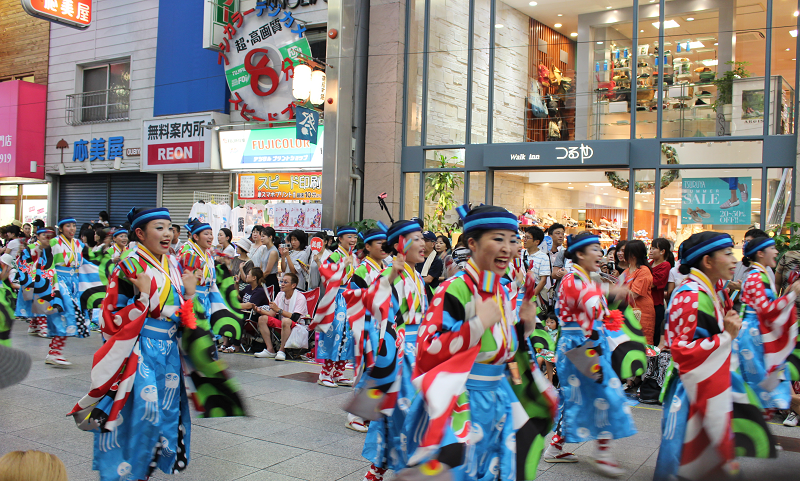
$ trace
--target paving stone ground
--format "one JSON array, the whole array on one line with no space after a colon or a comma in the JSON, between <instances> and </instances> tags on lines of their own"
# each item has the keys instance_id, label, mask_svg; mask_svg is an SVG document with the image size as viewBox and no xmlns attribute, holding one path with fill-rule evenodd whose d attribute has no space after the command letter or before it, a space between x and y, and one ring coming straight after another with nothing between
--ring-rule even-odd
<instances>
[{"instance_id":1,"label":"paving stone ground","mask_svg":"<svg viewBox=\"0 0 800 481\"><path fill-rule=\"evenodd\" d=\"M319 366L298 362L280 362L239 354L225 354L224 358L242 385L250 417L243 418L193 419L191 448L192 460L187 470L173 477L157 471L153 480L230 481L360 481L369 464L361 455L364 435L344 428L346 417L341 407L353 393L351 388L327 389L312 382ZM101 345L98 334L84 340L67 339L65 354L74 364L70 369L54 368L43 363L49 340L27 335L25 323L15 322L12 345L27 351L35 360L28 378L18 385L0 391L0 455L13 450L37 449L58 455L67 466L70 481L97 481L99 476L91 469L92 435L77 429L71 417L64 416L88 389L92 354ZM623 480L652 480L660 439L660 407L639 405L632 409L639 434L616 442L613 451L627 472ZM782 437L787 450L774 460L741 459L745 479L775 481L797 479L800 463L800 452L800 428L788 428L776 423L770 426L775 434ZM588 462L593 447L589 443L566 446L581 457L580 463L553 465L541 462L538 479L542 481L603 479Z\"/></svg>"}]
</instances>

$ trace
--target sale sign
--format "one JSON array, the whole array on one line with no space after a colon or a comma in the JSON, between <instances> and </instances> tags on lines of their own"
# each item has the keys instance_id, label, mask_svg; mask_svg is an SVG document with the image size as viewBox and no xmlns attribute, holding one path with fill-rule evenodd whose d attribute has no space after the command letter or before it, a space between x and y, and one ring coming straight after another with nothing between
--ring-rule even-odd
<instances>
[{"instance_id":1,"label":"sale sign","mask_svg":"<svg viewBox=\"0 0 800 481\"><path fill-rule=\"evenodd\" d=\"M91 23L92 17L92 0L22 0L23 9L29 14L55 23L59 23L73 28L84 29L88 28Z\"/></svg>"},{"instance_id":2,"label":"sale sign","mask_svg":"<svg viewBox=\"0 0 800 481\"><path fill-rule=\"evenodd\" d=\"M252 199L283 200L321 200L321 172L284 173L238 174L238 197L243 200Z\"/></svg>"},{"instance_id":3,"label":"sale sign","mask_svg":"<svg viewBox=\"0 0 800 481\"><path fill-rule=\"evenodd\" d=\"M291 11L281 7L281 2L257 2L256 7L246 11L233 13L224 28L225 33L219 46L218 64L222 64L231 94L231 115L238 111L238 117L247 121L281 121L295 119L294 98L292 92L292 80L294 76L294 67L299 64L300 54L311 57L310 45L303 34L306 29L304 23L294 18Z\"/></svg>"},{"instance_id":4,"label":"sale sign","mask_svg":"<svg viewBox=\"0 0 800 481\"><path fill-rule=\"evenodd\" d=\"M752 177L724 177L722 178L682 178L682 198L681 215L683 224L740 225L749 225L753 223L752 218L751 193Z\"/></svg>"}]
</instances>

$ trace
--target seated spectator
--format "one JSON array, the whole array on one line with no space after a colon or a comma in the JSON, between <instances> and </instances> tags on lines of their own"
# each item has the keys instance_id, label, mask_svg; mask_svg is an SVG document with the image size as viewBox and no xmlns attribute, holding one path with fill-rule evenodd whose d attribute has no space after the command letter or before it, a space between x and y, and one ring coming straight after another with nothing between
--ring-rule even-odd
<instances>
[{"instance_id":1,"label":"seated spectator","mask_svg":"<svg viewBox=\"0 0 800 481\"><path fill-rule=\"evenodd\" d=\"M281 289L274 301L269 305L269 309L256 308L257 313L261 314L258 321L259 329L266 345L266 349L253 355L259 358L273 358L277 361L282 361L286 359L284 348L292 329L297 325L297 321L308 314L305 295L297 291L298 277L292 273L285 273L280 283ZM281 333L280 337L281 341L280 347L276 353L272 343L269 328L280 329Z\"/></svg>"},{"instance_id":2,"label":"seated spectator","mask_svg":"<svg viewBox=\"0 0 800 481\"><path fill-rule=\"evenodd\" d=\"M253 318L258 315L257 310L260 307L265 307L269 305L269 300L266 289L263 284L263 271L259 268L253 267L245 277L247 284L240 294L241 309L245 320ZM241 341L236 341L229 338L225 338L224 347L219 351L227 353L241 352Z\"/></svg>"},{"instance_id":3,"label":"seated spectator","mask_svg":"<svg viewBox=\"0 0 800 481\"><path fill-rule=\"evenodd\" d=\"M66 468L63 462L56 456L52 454L40 451L28 450L30 451L14 451L6 454L0 458L0 480L29 481L38 481L42 480L55 481L67 481L68 479Z\"/></svg>"}]
</instances>

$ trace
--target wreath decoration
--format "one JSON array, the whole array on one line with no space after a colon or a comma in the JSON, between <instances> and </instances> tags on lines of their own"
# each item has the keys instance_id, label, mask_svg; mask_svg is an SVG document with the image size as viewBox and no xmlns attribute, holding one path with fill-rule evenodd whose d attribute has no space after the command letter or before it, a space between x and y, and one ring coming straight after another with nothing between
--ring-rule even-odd
<instances>
[{"instance_id":1,"label":"wreath decoration","mask_svg":"<svg viewBox=\"0 0 800 481\"><path fill-rule=\"evenodd\" d=\"M605 175L613 187L619 190L629 192L629 180L623 179L614 172L608 171ZM667 159L667 164L679 164L679 160L677 156L677 152L674 147L666 144L662 144L661 150ZM669 170L661 176L660 188L664 189L680 176L679 170ZM655 182L642 182L634 182L634 192L642 192L655 189Z\"/></svg>"}]
</instances>

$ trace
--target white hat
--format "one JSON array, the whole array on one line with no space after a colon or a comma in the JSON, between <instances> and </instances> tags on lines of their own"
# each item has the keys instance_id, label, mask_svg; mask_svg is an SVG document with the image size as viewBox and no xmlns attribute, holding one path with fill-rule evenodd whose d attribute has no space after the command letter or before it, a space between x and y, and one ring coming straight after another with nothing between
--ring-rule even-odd
<instances>
[{"instance_id":1,"label":"white hat","mask_svg":"<svg viewBox=\"0 0 800 481\"><path fill-rule=\"evenodd\" d=\"M244 251L249 253L252 247L252 244L250 240L246 238L244 238L237 241L236 245Z\"/></svg>"},{"instance_id":2,"label":"white hat","mask_svg":"<svg viewBox=\"0 0 800 481\"><path fill-rule=\"evenodd\" d=\"M4 263L10 267L16 267L15 261L14 257L10 254L7 253L0 256L0 262Z\"/></svg>"}]
</instances>

